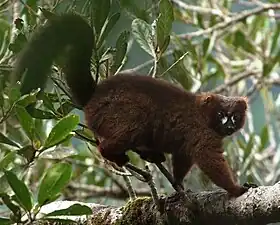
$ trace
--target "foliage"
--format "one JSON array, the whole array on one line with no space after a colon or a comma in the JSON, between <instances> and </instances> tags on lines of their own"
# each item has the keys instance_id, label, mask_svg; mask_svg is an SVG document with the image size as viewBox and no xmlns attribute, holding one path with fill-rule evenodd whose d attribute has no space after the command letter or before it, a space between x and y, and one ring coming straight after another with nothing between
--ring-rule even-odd
<instances>
[{"instance_id":1,"label":"foliage","mask_svg":"<svg viewBox=\"0 0 280 225\"><path fill-rule=\"evenodd\" d=\"M56 64L50 76L50 83L41 95L38 89L27 95L21 96L19 90L19 82L11 87L9 79L15 57L30 37L31 33L52 13L62 13L68 11L75 11L82 14L88 19L94 30L94 48L92 73L101 80L120 71L131 69L144 73L159 79L165 79L193 92L210 91L231 95L241 95L248 96L250 106L246 127L240 134L228 139L225 143L227 158L240 182L250 181L264 185L274 184L280 175L279 132L279 86L280 25L275 14L267 15L265 6L257 15L253 10L259 6L254 3L245 6L228 0L216 1L215 9L206 1L200 1L197 8L189 8L180 1L162 0L158 2L150 0L140 1L119 0L71 1L50 1L41 9L41 1L28 0L17 4L18 13L12 13L10 2L0 5L0 44L0 174L0 216L0 224L18 223L24 221L44 220L61 215L90 215L90 209L85 206L77 204L66 209L56 211L48 215L39 216L40 208L47 203L63 198L92 201L102 201L109 204L121 205L122 201L107 197L100 189L110 189L112 196L119 197L113 194L127 192L122 176L112 173L110 165L103 160L96 149L94 137L85 125L82 112L72 103L61 75L61 68ZM198 170L194 169L186 180L184 185L197 190L214 188L211 182ZM172 191L171 186L157 170L152 170L157 187L161 187L160 192L165 193ZM137 155L130 152L129 155L132 163L140 167L144 165ZM132 187L137 191L141 187L148 189L146 185L134 179ZM31 104L36 104L34 111L27 111L26 107ZM170 161L168 157L166 164L170 171ZM12 21L8 20L15 15L20 15Z\"/></svg>"}]
</instances>

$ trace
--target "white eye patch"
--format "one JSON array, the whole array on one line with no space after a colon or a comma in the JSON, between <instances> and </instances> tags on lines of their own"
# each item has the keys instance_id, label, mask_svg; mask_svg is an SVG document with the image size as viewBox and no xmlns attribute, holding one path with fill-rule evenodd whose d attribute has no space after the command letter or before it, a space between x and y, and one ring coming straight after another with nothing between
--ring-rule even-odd
<instances>
[{"instance_id":1,"label":"white eye patch","mask_svg":"<svg viewBox=\"0 0 280 225\"><path fill-rule=\"evenodd\" d=\"M227 122L229 118L226 116L222 118L221 117L221 121L223 125Z\"/></svg>"},{"instance_id":2,"label":"white eye patch","mask_svg":"<svg viewBox=\"0 0 280 225\"><path fill-rule=\"evenodd\" d=\"M223 125L227 123L229 119L231 121L233 125L234 124L236 123L235 117L234 119L234 116L229 117L227 116L223 116L225 117L221 118L221 122Z\"/></svg>"},{"instance_id":3,"label":"white eye patch","mask_svg":"<svg viewBox=\"0 0 280 225\"><path fill-rule=\"evenodd\" d=\"M231 120L234 125L236 122L236 121L234 116L231 116Z\"/></svg>"}]
</instances>

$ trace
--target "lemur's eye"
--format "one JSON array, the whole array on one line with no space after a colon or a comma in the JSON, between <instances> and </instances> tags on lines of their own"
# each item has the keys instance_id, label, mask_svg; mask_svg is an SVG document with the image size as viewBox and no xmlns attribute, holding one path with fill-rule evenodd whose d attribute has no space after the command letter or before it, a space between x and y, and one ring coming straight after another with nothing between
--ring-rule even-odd
<instances>
[{"instance_id":1,"label":"lemur's eye","mask_svg":"<svg viewBox=\"0 0 280 225\"><path fill-rule=\"evenodd\" d=\"M228 121L228 117L226 113L222 111L220 111L219 113L218 111L218 116L220 121L221 121L222 124L224 124Z\"/></svg>"},{"instance_id":2,"label":"lemur's eye","mask_svg":"<svg viewBox=\"0 0 280 225\"><path fill-rule=\"evenodd\" d=\"M219 111L218 113L218 117L221 119L225 117L226 116L224 112L223 111Z\"/></svg>"},{"instance_id":3,"label":"lemur's eye","mask_svg":"<svg viewBox=\"0 0 280 225\"><path fill-rule=\"evenodd\" d=\"M240 122L242 119L242 115L239 113L235 113L233 114L231 119L233 123Z\"/></svg>"},{"instance_id":4,"label":"lemur's eye","mask_svg":"<svg viewBox=\"0 0 280 225\"><path fill-rule=\"evenodd\" d=\"M239 121L241 118L241 117L240 113L235 113L233 114L233 118L235 121Z\"/></svg>"}]
</instances>

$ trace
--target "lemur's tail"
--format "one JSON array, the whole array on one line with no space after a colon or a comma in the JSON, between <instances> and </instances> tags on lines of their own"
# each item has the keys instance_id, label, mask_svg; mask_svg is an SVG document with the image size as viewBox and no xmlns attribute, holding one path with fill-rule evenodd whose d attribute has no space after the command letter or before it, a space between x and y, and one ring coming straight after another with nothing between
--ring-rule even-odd
<instances>
[{"instance_id":1,"label":"lemur's tail","mask_svg":"<svg viewBox=\"0 0 280 225\"><path fill-rule=\"evenodd\" d=\"M39 87L43 89L47 80L47 76L50 71L53 61L58 55L66 52L65 62L62 68L64 73L73 98L76 103L82 107L85 106L90 99L94 91L95 83L90 71L91 59L93 47L93 30L83 18L77 15L71 14L66 14L59 16L55 16L48 20L45 26L37 30L20 54L14 72L14 78L22 81L21 92L25 94Z\"/></svg>"}]
</instances>

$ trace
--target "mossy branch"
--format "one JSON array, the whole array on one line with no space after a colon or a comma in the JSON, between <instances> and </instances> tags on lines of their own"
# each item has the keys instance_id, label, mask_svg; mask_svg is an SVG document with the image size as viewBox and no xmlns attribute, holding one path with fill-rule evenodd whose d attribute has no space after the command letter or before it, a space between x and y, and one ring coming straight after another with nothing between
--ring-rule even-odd
<instances>
[{"instance_id":1,"label":"mossy branch","mask_svg":"<svg viewBox=\"0 0 280 225\"><path fill-rule=\"evenodd\" d=\"M210 192L204 192L196 193L189 191L179 193L176 192L169 196L160 198L160 203L164 210L160 213L157 208L151 197L143 197L128 201L123 207L117 207L94 204L85 204L92 208L92 216L88 217L78 217L75 219L83 224L105 225L118 225L131 224L135 225L158 224L174 224L183 225L201 224L199 225L209 224L222 225L245 224L249 225L274 223L280 221L279 206L280 208L280 182L272 186L263 186L249 190L248 192L237 198L230 198L225 191L221 190ZM55 202L45 206L41 209L42 213L68 207L76 202L66 201Z\"/></svg>"}]
</instances>

